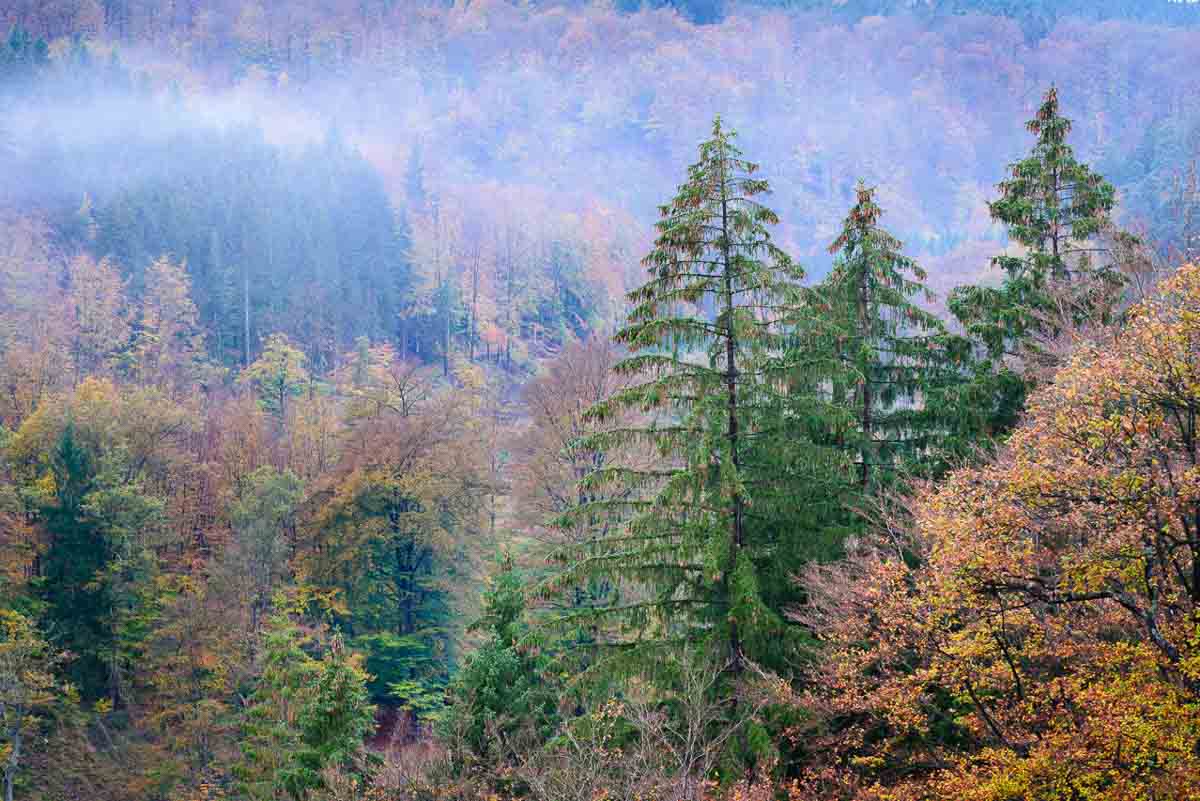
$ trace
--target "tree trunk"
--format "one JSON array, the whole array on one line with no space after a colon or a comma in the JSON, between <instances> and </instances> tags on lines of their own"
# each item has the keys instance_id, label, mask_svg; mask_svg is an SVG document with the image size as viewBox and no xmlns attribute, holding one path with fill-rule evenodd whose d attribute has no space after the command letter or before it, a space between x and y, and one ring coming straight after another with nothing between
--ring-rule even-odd
<instances>
[{"instance_id":1,"label":"tree trunk","mask_svg":"<svg viewBox=\"0 0 1200 801\"><path fill-rule=\"evenodd\" d=\"M472 276L472 298L471 319L468 332L470 361L474 363L475 357L476 342L478 335L478 304L480 269L480 254L477 247L474 257Z\"/></svg>"},{"instance_id":2,"label":"tree trunk","mask_svg":"<svg viewBox=\"0 0 1200 801\"><path fill-rule=\"evenodd\" d=\"M864 490L868 487L870 475L870 462L874 459L873 435L871 378L868 364L862 377L862 398L861 419L862 433L864 444L861 451L860 480ZM858 332L865 344L869 336L867 316L869 299L868 279L870 267L864 252L864 259L860 275L858 291Z\"/></svg>"},{"instance_id":3,"label":"tree trunk","mask_svg":"<svg viewBox=\"0 0 1200 801\"><path fill-rule=\"evenodd\" d=\"M4 785L5 801L13 801L13 788L16 770L20 756L22 741L20 727L24 710L20 710L22 714L18 715L17 719L18 723L12 734L12 749L4 773Z\"/></svg>"},{"instance_id":4,"label":"tree trunk","mask_svg":"<svg viewBox=\"0 0 1200 801\"><path fill-rule=\"evenodd\" d=\"M249 281L248 267L243 266L243 309L244 313L243 326L244 348L244 366L249 366L251 359L250 330Z\"/></svg>"},{"instance_id":5,"label":"tree trunk","mask_svg":"<svg viewBox=\"0 0 1200 801\"><path fill-rule=\"evenodd\" d=\"M448 378L449 368L450 342L451 332L450 309L450 289L448 279L444 284L444 297L443 318L444 322L443 331L443 376Z\"/></svg>"},{"instance_id":6,"label":"tree trunk","mask_svg":"<svg viewBox=\"0 0 1200 801\"><path fill-rule=\"evenodd\" d=\"M729 234L728 203L725 187L725 166L723 160L721 165L722 195L722 265L724 281L724 311L726 318L726 389L728 413L727 432L735 481L739 466L739 436L737 410L737 385L738 377L736 361L737 342L734 315L734 291L729 249ZM727 601L731 582L730 573L736 569L743 543L743 499L737 489L731 494L730 549L730 563L724 578ZM730 669L734 675L739 675L743 667L737 621L731 618L729 640L731 664Z\"/></svg>"}]
</instances>

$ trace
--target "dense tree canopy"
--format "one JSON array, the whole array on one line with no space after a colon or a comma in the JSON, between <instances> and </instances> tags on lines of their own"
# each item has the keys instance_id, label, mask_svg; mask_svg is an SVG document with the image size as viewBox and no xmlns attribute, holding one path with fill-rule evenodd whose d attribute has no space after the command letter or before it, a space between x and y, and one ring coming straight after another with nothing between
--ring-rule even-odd
<instances>
[{"instance_id":1,"label":"dense tree canopy","mask_svg":"<svg viewBox=\"0 0 1200 801\"><path fill-rule=\"evenodd\" d=\"M1200 547L1197 535L1197 375L1200 370L1200 270L1188 265L1164 284L1160 293L1134 310L1130 325L1114 338L1081 348L1048 387L1031 398L1028 418L993 462L957 473L918 494L906 538L896 543L865 541L849 563L809 582L817 600L804 616L825 631L831 658L819 673L822 748L809 776L815 797L1000 799L1069 796L1102 798L1177 797L1195 782L1197 739L1195 625Z\"/></svg>"},{"instance_id":2,"label":"dense tree canopy","mask_svg":"<svg viewBox=\"0 0 1200 801\"><path fill-rule=\"evenodd\" d=\"M7 801L629 801L1189 798L1200 784L1197 650L1200 292L1195 83L1196 9L1180 3L996 1L604 1L14 0L0 14L0 659L0 763Z\"/></svg>"}]
</instances>

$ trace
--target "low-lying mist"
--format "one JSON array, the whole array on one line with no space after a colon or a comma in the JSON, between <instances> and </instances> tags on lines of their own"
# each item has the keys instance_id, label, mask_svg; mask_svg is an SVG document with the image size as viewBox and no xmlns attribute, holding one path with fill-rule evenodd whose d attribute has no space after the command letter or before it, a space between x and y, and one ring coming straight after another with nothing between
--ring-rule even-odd
<instances>
[{"instance_id":1,"label":"low-lying mist","mask_svg":"<svg viewBox=\"0 0 1200 801\"><path fill-rule=\"evenodd\" d=\"M188 149L163 146L183 136L218 139L222 131L255 129L264 141L299 159L320 157L320 145L332 137L356 149L373 166L398 213L410 203L413 171L419 169L423 190L483 225L572 227L590 213L619 245L605 248L625 261L612 276L589 276L614 289L626 280L660 203L681 179L714 115L720 113L774 186L773 204L783 220L781 239L817 276L826 268L825 251L860 179L878 187L886 223L928 267L939 289L979 275L1004 241L986 212L995 184L1031 143L1022 126L1048 85L1057 84L1077 152L1118 184L1122 220L1153 220L1176 174L1196 151L1200 116L1191 102L1200 89L1200 30L1118 21L1059 20L1045 36L1032 41L1014 20L972 14L930 20L902 14L850 22L825 15L733 7L719 23L699 26L667 8L625 14L603 3L577 7L536 7L493 0L441 7L400 4L376 17L331 14L319 24L251 3L205 40L189 28L114 47L101 35L82 57L60 40L49 77L33 89L13 90L15 111L4 124L18 180L5 188L10 205L36 201L78 207L86 194L94 204L165 175L194 175Z\"/></svg>"}]
</instances>

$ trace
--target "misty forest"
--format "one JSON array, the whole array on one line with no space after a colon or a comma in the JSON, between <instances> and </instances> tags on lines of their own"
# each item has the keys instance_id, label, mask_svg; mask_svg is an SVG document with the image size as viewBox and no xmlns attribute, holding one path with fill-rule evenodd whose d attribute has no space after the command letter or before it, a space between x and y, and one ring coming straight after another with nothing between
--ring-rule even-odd
<instances>
[{"instance_id":1,"label":"misty forest","mask_svg":"<svg viewBox=\"0 0 1200 801\"><path fill-rule=\"evenodd\" d=\"M0 773L5 801L1179 801L1200 798L1200 9L1195 0L0 0Z\"/></svg>"}]
</instances>

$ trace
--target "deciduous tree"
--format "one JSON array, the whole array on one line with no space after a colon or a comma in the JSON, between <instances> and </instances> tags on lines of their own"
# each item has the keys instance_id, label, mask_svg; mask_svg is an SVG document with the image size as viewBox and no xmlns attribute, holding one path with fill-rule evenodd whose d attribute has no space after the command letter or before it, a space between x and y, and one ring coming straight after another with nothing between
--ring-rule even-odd
<instances>
[{"instance_id":1,"label":"deciduous tree","mask_svg":"<svg viewBox=\"0 0 1200 801\"><path fill-rule=\"evenodd\" d=\"M183 265L173 263L164 255L147 268L144 279L145 287L141 305L141 315L136 328L133 357L136 372L143 381L161 386L175 384L190 388L197 381L204 377L199 373L204 360L204 347L197 309L191 298L191 281Z\"/></svg>"},{"instance_id":2,"label":"deciduous tree","mask_svg":"<svg viewBox=\"0 0 1200 801\"><path fill-rule=\"evenodd\" d=\"M72 261L67 301L74 321L70 347L76 383L106 367L111 367L118 354L129 345L131 330L124 282L115 266L106 259L96 260L81 254Z\"/></svg>"},{"instance_id":3,"label":"deciduous tree","mask_svg":"<svg viewBox=\"0 0 1200 801\"><path fill-rule=\"evenodd\" d=\"M307 360L303 352L294 346L286 335L277 333L268 337L261 355L241 373L239 380L254 386L264 407L282 420L287 420L288 400L300 392L310 375L304 365Z\"/></svg>"},{"instance_id":4,"label":"deciduous tree","mask_svg":"<svg viewBox=\"0 0 1200 801\"><path fill-rule=\"evenodd\" d=\"M1189 265L1163 284L1160 294L1133 309L1128 327L1080 348L1049 384L1031 397L1028 417L991 464L955 471L942 485L923 490L912 507L913 525L861 544L850 563L809 578L810 603L802 618L822 632L829 654L814 676L808 703L821 722L809 738L812 757L808 798L971 799L1189 797L1200 774L1196 621L1200 599L1200 439L1200 269Z\"/></svg>"},{"instance_id":5,"label":"deciduous tree","mask_svg":"<svg viewBox=\"0 0 1200 801\"><path fill-rule=\"evenodd\" d=\"M35 747L36 735L43 722L43 714L67 700L74 694L70 687L63 685L56 675L57 668L66 656L52 647L29 619L11 609L0 609L0 758L2 762L5 801L13 801L15 782L30 749Z\"/></svg>"}]
</instances>

